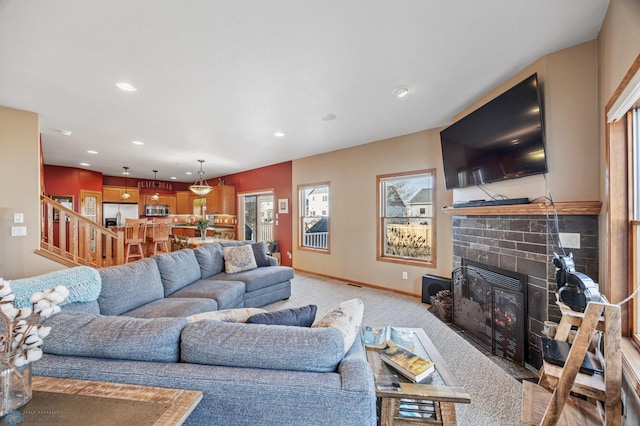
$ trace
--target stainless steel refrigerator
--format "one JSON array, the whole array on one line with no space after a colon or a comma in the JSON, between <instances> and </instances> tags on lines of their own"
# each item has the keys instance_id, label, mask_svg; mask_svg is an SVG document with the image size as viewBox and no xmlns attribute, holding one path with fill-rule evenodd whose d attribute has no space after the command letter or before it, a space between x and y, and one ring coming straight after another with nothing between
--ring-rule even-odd
<instances>
[{"instance_id":1,"label":"stainless steel refrigerator","mask_svg":"<svg viewBox=\"0 0 640 426\"><path fill-rule=\"evenodd\" d=\"M126 219L139 219L138 210L138 204L105 203L103 203L103 217L105 222L105 226L107 226L107 221L115 219L118 226L124 225Z\"/></svg>"}]
</instances>

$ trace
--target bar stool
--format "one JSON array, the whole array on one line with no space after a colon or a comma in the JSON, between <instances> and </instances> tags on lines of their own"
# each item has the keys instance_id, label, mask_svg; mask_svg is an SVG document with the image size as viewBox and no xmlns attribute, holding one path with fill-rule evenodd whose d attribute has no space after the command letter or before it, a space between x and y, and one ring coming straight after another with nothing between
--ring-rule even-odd
<instances>
[{"instance_id":1,"label":"bar stool","mask_svg":"<svg viewBox=\"0 0 640 426\"><path fill-rule=\"evenodd\" d=\"M170 252L170 240L169 236L171 232L173 222L172 219L154 219L152 229L152 234L150 238L153 243L153 255L160 253L166 253Z\"/></svg>"},{"instance_id":2,"label":"bar stool","mask_svg":"<svg viewBox=\"0 0 640 426\"><path fill-rule=\"evenodd\" d=\"M125 224L125 244L126 248L125 257L125 263L128 263L130 259L140 259L144 258L143 244L145 241L147 225L147 219L126 219ZM132 253L132 247L136 249Z\"/></svg>"}]
</instances>

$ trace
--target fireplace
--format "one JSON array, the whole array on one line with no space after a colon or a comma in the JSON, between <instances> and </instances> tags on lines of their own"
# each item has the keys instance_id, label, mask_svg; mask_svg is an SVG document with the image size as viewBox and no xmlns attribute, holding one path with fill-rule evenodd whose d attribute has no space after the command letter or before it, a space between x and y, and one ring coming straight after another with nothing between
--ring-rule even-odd
<instances>
[{"instance_id":1,"label":"fireplace","mask_svg":"<svg viewBox=\"0 0 640 426\"><path fill-rule=\"evenodd\" d=\"M493 354L523 365L527 358L526 326L527 314L527 283L528 279L526 275L463 258L460 265L453 273L453 323L460 328L485 349Z\"/></svg>"},{"instance_id":2,"label":"fireplace","mask_svg":"<svg viewBox=\"0 0 640 426\"><path fill-rule=\"evenodd\" d=\"M550 223L545 214L545 210L534 204L519 206L520 214L498 214L494 211L486 213L486 208L468 209L448 209L453 216L452 222L453 240L453 267L455 271L464 264L469 265L468 261L480 262L487 269L492 272L487 266L523 274L528 280L522 301L523 307L526 346L525 355L525 363L537 368L542 367L541 341L545 321L559 322L561 315L555 301L556 284L555 277L555 267L551 261L557 249L557 241L553 235L557 232L577 232L581 234L581 248L572 250L577 270L591 277L599 277L598 256L598 220L599 204L592 209L583 206L579 209L564 207L558 202L558 220ZM469 210L474 210L474 214L464 214ZM512 206L507 209L513 213ZM509 292L498 293L502 296ZM488 349L493 351L492 344Z\"/></svg>"}]
</instances>

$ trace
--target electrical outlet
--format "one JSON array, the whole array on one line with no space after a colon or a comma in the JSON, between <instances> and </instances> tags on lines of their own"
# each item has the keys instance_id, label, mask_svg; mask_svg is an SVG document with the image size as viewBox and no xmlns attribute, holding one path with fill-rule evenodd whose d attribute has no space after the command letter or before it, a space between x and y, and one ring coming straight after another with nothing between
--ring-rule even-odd
<instances>
[{"instance_id":1,"label":"electrical outlet","mask_svg":"<svg viewBox=\"0 0 640 426\"><path fill-rule=\"evenodd\" d=\"M402 274L402 279L404 279L404 280L408 279L408 273L405 271L403 271Z\"/></svg>"},{"instance_id":2,"label":"electrical outlet","mask_svg":"<svg viewBox=\"0 0 640 426\"><path fill-rule=\"evenodd\" d=\"M563 248L570 248L579 249L581 248L580 243L580 233L559 233L558 235Z\"/></svg>"},{"instance_id":3,"label":"electrical outlet","mask_svg":"<svg viewBox=\"0 0 640 426\"><path fill-rule=\"evenodd\" d=\"M11 229L11 236L26 236L27 234L27 230L26 226L12 226Z\"/></svg>"}]
</instances>

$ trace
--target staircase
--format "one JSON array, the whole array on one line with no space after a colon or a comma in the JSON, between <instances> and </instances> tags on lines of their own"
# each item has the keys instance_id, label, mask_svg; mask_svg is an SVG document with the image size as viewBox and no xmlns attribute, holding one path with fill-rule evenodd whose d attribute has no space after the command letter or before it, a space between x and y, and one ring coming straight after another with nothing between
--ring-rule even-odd
<instances>
[{"instance_id":1,"label":"staircase","mask_svg":"<svg viewBox=\"0 0 640 426\"><path fill-rule=\"evenodd\" d=\"M57 262L70 267L84 265L98 268L120 264L124 263L124 231L115 232L96 223L65 207L48 197L41 195L41 236L40 249L36 250L36 253Z\"/></svg>"}]
</instances>

